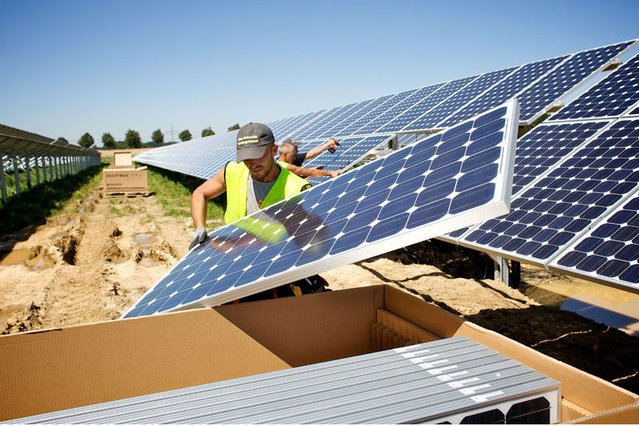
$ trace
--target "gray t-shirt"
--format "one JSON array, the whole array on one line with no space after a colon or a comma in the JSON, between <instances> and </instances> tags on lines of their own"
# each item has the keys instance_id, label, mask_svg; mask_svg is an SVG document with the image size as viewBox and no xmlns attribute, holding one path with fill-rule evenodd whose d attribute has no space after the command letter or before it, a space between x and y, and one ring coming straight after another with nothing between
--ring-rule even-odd
<instances>
[{"instance_id":1,"label":"gray t-shirt","mask_svg":"<svg viewBox=\"0 0 639 426\"><path fill-rule=\"evenodd\" d=\"M249 174L249 181L247 199L247 215L255 212L259 210L266 196L275 183L277 178L270 182L261 182L254 180Z\"/></svg>"}]
</instances>

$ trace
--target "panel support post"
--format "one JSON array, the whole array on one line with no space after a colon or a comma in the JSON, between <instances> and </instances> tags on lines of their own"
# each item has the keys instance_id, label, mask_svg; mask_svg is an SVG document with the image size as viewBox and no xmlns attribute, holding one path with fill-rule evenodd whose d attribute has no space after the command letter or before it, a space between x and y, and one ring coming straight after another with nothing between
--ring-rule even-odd
<instances>
[{"instance_id":1,"label":"panel support post","mask_svg":"<svg viewBox=\"0 0 639 426\"><path fill-rule=\"evenodd\" d=\"M17 155L14 150L12 157L14 169L14 176L15 190L17 195L21 194L20 175L18 161Z\"/></svg>"},{"instance_id":2,"label":"panel support post","mask_svg":"<svg viewBox=\"0 0 639 426\"><path fill-rule=\"evenodd\" d=\"M507 285L511 285L509 283L509 270L508 259L498 256L495 259L495 268L494 279L503 282Z\"/></svg>"},{"instance_id":3,"label":"panel support post","mask_svg":"<svg viewBox=\"0 0 639 426\"><path fill-rule=\"evenodd\" d=\"M25 161L25 169L27 185L27 186L30 190L32 187L31 170L30 163L31 157L27 154L24 159Z\"/></svg>"},{"instance_id":4,"label":"panel support post","mask_svg":"<svg viewBox=\"0 0 639 426\"><path fill-rule=\"evenodd\" d=\"M6 178L4 164L4 156L1 151L0 154L0 181L1 193L3 202L7 202L7 193Z\"/></svg>"}]
</instances>

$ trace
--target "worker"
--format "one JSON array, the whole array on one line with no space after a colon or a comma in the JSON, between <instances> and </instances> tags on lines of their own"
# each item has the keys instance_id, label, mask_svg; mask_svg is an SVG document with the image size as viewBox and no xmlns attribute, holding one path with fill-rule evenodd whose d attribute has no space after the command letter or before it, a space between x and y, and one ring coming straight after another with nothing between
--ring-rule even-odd
<instances>
[{"instance_id":1,"label":"worker","mask_svg":"<svg viewBox=\"0 0 639 426\"><path fill-rule=\"evenodd\" d=\"M292 139L287 139L281 143L279 150L279 156L278 161L283 164L290 171L303 178L312 177L320 177L322 176L335 177L342 173L338 170L333 171L325 170L320 166L309 168L303 168L302 165L304 161L314 158L327 149L333 154L340 143L334 138L330 138L327 142L312 149L306 153L299 153L297 142Z\"/></svg>"},{"instance_id":2,"label":"worker","mask_svg":"<svg viewBox=\"0 0 639 426\"><path fill-rule=\"evenodd\" d=\"M274 159L277 149L272 131L264 124L250 123L238 130L236 146L236 162L230 161L211 178L200 185L192 194L191 211L193 222L196 230L189 246L189 250L207 239L206 223L207 201L226 192L227 204L224 216L225 223L229 224L272 204L300 193L311 186L307 181L288 170ZM244 301L304 294L323 290L326 284L325 280L317 275L291 284L278 287L241 300Z\"/></svg>"}]
</instances>

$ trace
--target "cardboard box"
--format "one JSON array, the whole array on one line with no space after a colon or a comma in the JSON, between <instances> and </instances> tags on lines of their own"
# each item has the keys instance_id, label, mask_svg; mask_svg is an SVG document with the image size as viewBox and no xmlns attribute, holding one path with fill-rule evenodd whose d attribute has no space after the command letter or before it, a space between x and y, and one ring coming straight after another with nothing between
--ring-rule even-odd
<instances>
[{"instance_id":1,"label":"cardboard box","mask_svg":"<svg viewBox=\"0 0 639 426\"><path fill-rule=\"evenodd\" d=\"M131 151L114 151L114 162L112 167L119 168L133 168L132 155Z\"/></svg>"},{"instance_id":2,"label":"cardboard box","mask_svg":"<svg viewBox=\"0 0 639 426\"><path fill-rule=\"evenodd\" d=\"M466 336L561 382L562 386L562 422L607 423L635 422L639 420L639 396L547 356L498 334L468 322L420 299L388 286L373 286L362 288L196 310L0 337L0 420L4 420L195 385L357 355L412 343L454 336Z\"/></svg>"},{"instance_id":3,"label":"cardboard box","mask_svg":"<svg viewBox=\"0 0 639 426\"><path fill-rule=\"evenodd\" d=\"M146 167L141 168L134 168L126 169L122 168L104 169L103 173L104 191L106 195L113 194L148 194L148 171Z\"/></svg>"}]
</instances>

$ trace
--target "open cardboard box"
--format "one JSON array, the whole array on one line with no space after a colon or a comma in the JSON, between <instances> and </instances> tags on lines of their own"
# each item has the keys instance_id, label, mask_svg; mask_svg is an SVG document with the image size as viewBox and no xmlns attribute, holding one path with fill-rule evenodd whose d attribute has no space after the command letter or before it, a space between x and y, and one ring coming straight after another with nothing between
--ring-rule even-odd
<instances>
[{"instance_id":1,"label":"open cardboard box","mask_svg":"<svg viewBox=\"0 0 639 426\"><path fill-rule=\"evenodd\" d=\"M561 382L563 423L635 423L639 421L639 396L547 356L496 333L475 325L406 293L388 286L371 286L356 289L328 292L298 297L222 306L140 318L114 321L0 337L0 420L12 419L74 407L218 381L362 354L404 345L455 336L466 336Z\"/></svg>"}]
</instances>

